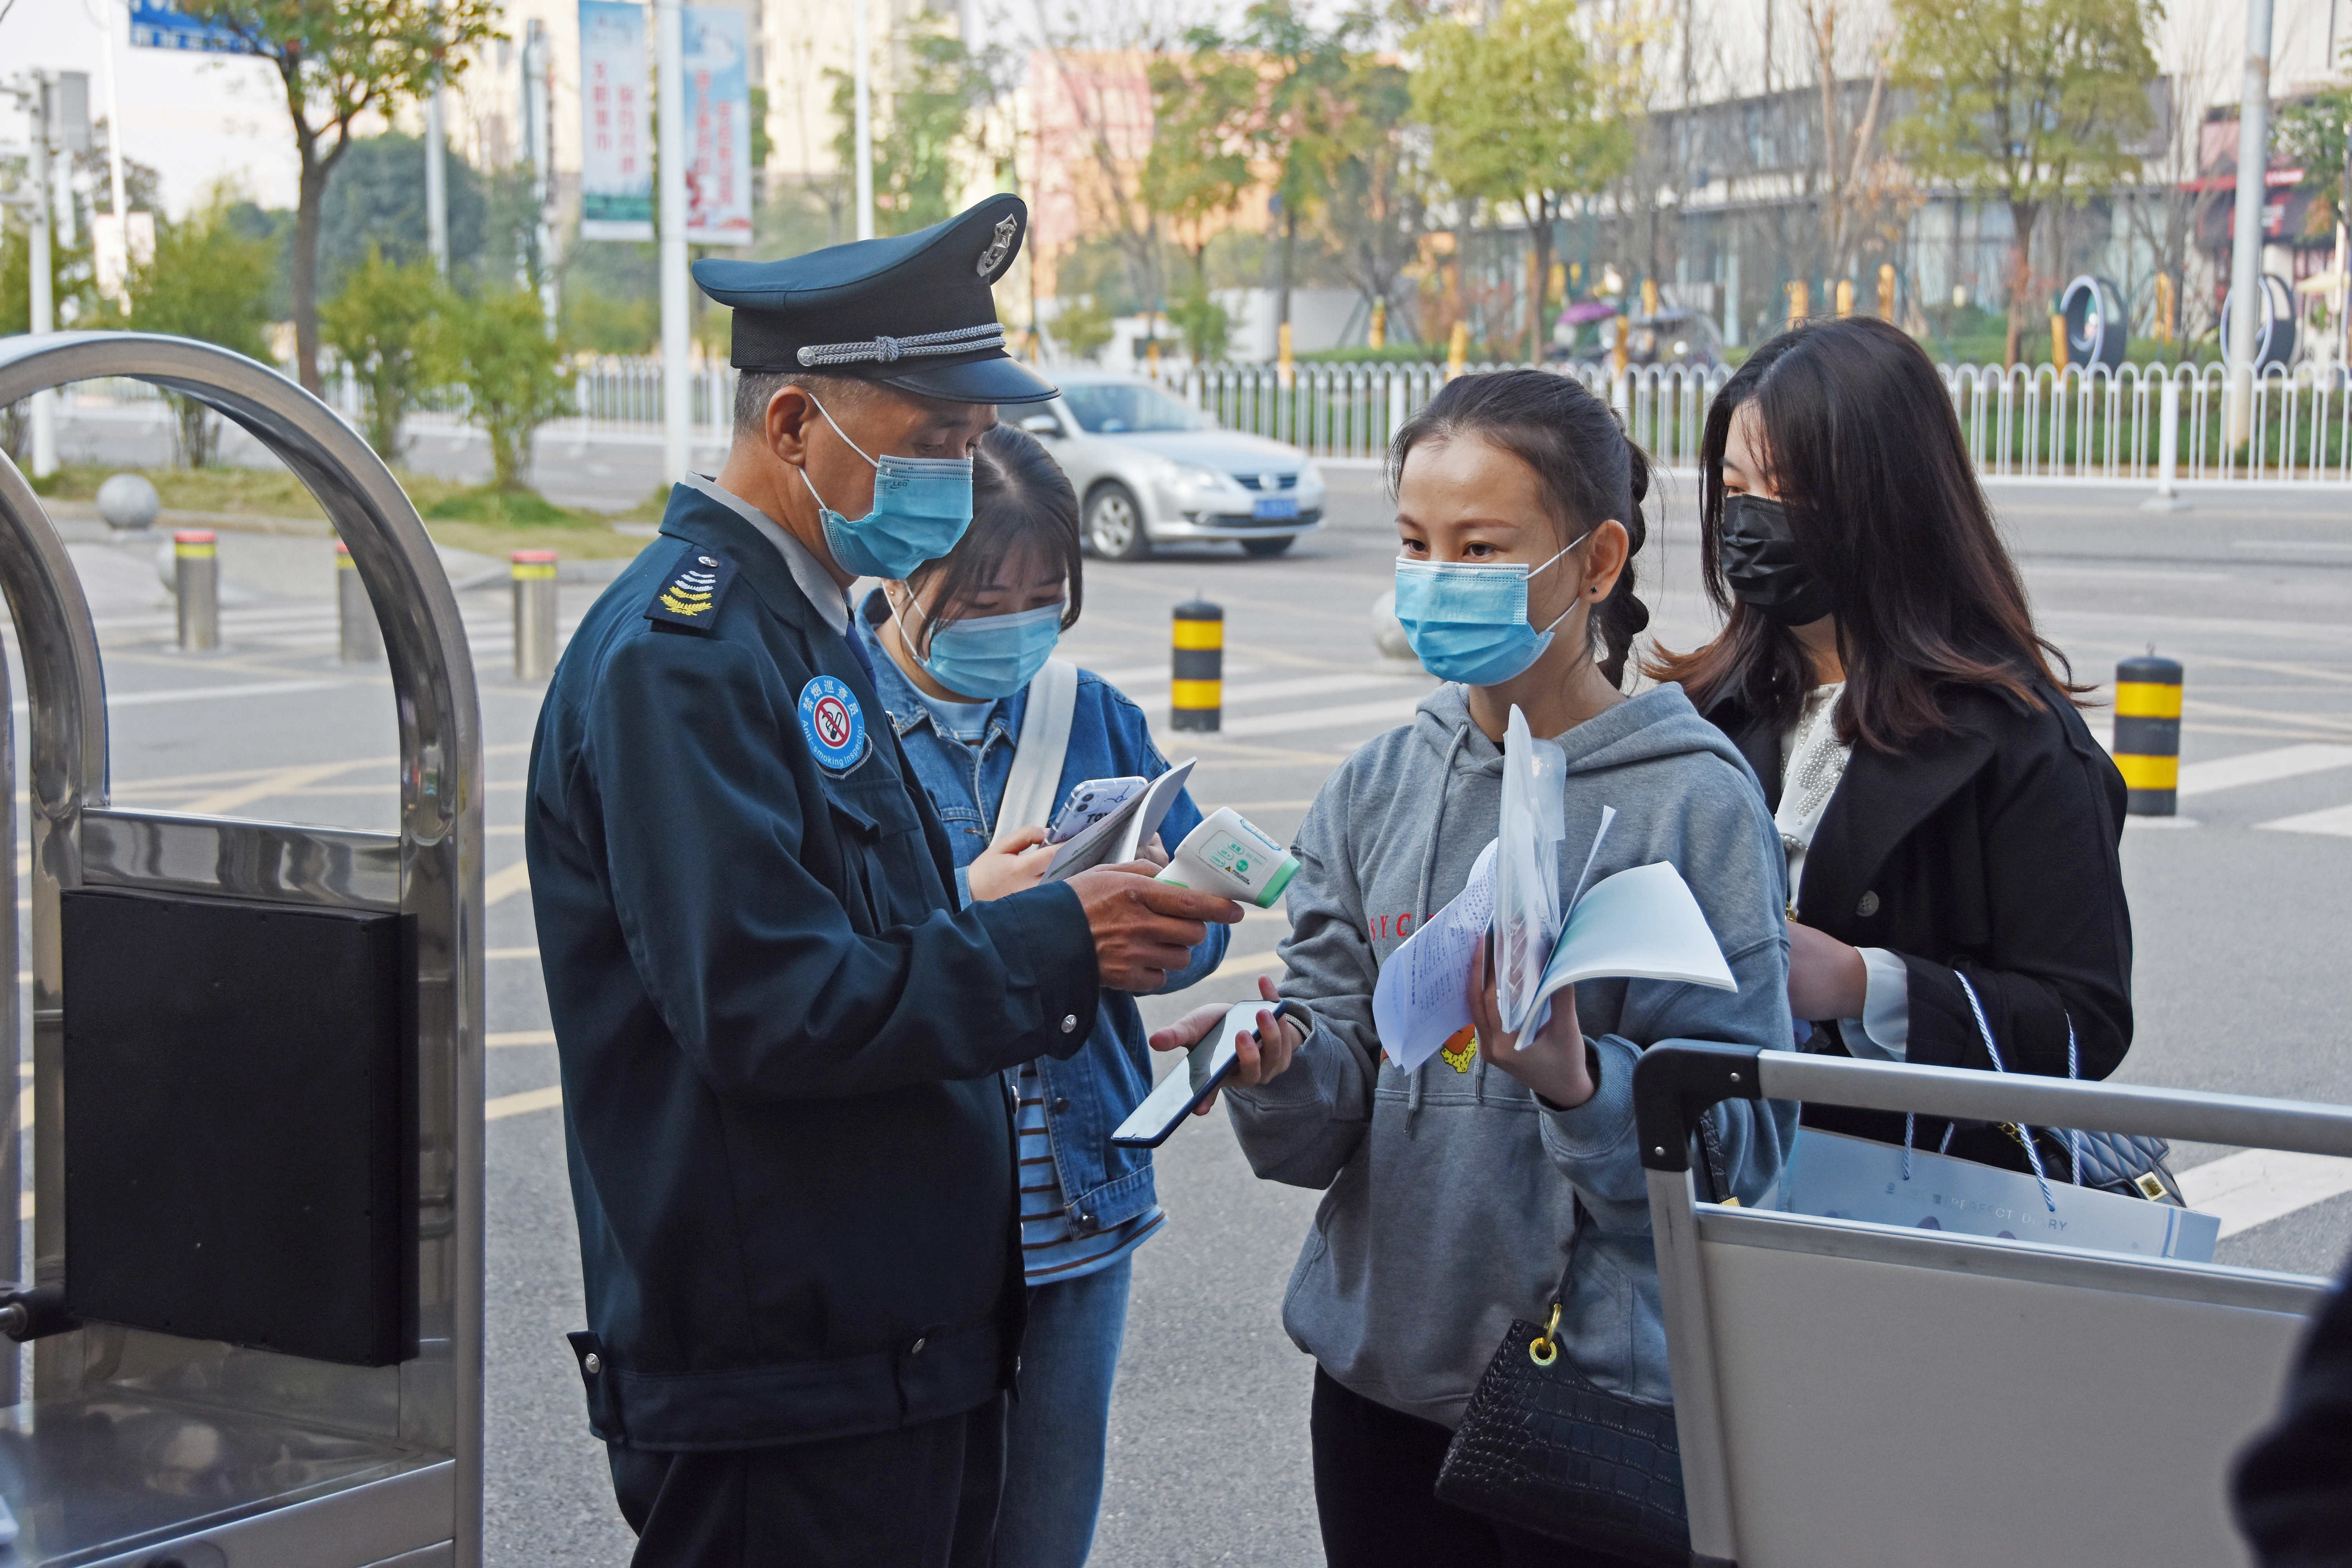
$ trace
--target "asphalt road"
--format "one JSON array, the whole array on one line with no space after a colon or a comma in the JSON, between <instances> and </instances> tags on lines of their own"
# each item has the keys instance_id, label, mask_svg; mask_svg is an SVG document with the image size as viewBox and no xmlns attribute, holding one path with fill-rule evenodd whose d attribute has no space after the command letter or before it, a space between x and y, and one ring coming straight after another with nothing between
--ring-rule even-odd
<instances>
[{"instance_id":1,"label":"asphalt road","mask_svg":"<svg viewBox=\"0 0 2352 1568\"><path fill-rule=\"evenodd\" d=\"M2211 787L2183 801L2194 826L2131 828L2123 850L2138 942L2138 1039L2119 1077L2141 1082L2352 1102L2352 1057L2340 1047L2352 1005L2352 968L2341 961L2352 882L2352 500L2344 491L2205 490L2180 515L2142 513L2142 492L2046 485L2001 487L1994 495L2045 627L2084 677L2105 682L2116 658L2154 645L2189 668L2185 757ZM1160 1193L1172 1224L1139 1255L1097 1562L1107 1566L1318 1562L1305 1425L1310 1366L1281 1333L1278 1306L1315 1195L1254 1181L1220 1116L1187 1127L1160 1153ZM200 659L176 654L150 546L76 543L107 657L117 798L128 804L391 828L395 737L388 681L335 662L331 563L324 541L223 535L226 648ZM1170 756L1199 755L1194 795L1286 834L1347 750L1402 718L1429 681L1381 660L1370 638L1369 604L1387 586L1394 541L1374 473L1339 469L1330 526L1271 563L1208 551L1089 569L1087 614L1066 649L1150 705L1164 704L1169 608L1198 594L1227 608L1227 723L1217 737L1160 736ZM488 1532L492 1563L571 1567L625 1563L631 1540L615 1515L562 1334L581 1322L578 1269L558 1113L500 1100L556 1081L527 889L490 905ZM464 595L483 685L492 874L520 860L521 777L540 692L512 680L502 592ZM1687 482L1669 480L1640 570L1659 639L1687 647L1711 626L1696 584ZM2352 1240L2352 1199L2336 1196L2224 1239L2224 1262L2333 1273ZM1241 927L1225 970L1185 997L1147 1003L1153 1022L1203 1000L1244 997L1285 928L1270 917ZM608 504L643 492L632 477L651 455L629 448L593 483ZM2256 783L2195 767L2237 757ZM567 627L590 594L569 588Z\"/></svg>"}]
</instances>

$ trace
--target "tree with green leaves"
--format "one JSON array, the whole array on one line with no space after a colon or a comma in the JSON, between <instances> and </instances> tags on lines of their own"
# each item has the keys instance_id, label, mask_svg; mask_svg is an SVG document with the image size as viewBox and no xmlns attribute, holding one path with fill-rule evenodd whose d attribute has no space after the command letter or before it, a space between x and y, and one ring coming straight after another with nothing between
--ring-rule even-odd
<instances>
[{"instance_id":1,"label":"tree with green leaves","mask_svg":"<svg viewBox=\"0 0 2352 1568\"><path fill-rule=\"evenodd\" d=\"M129 305L124 322L131 330L196 339L266 362L271 248L268 242L246 237L230 222L224 200L218 199L176 222L158 222L154 253L148 264L132 266L126 279ZM194 398L166 394L176 417L176 459L192 469L208 466L216 451L219 426L208 408Z\"/></svg>"},{"instance_id":2,"label":"tree with green leaves","mask_svg":"<svg viewBox=\"0 0 2352 1568\"><path fill-rule=\"evenodd\" d=\"M2160 14L2159 0L1895 0L1890 85L1911 99L1911 109L1890 131L1890 145L1922 174L1981 200L2005 203L2011 217L2005 363L2016 364L2036 289L2031 247L2041 214L2056 201L2082 202L2110 190L2137 173L2142 158L2133 148L2151 126L2148 89L2158 74L2149 38Z\"/></svg>"},{"instance_id":3,"label":"tree with green leaves","mask_svg":"<svg viewBox=\"0 0 2352 1568\"><path fill-rule=\"evenodd\" d=\"M297 374L303 387L320 394L319 258L321 213L331 174L354 142L352 125L366 114L388 118L459 75L469 50L495 37L500 0L179 0L184 14L232 33L278 70L299 156L298 205L290 260Z\"/></svg>"},{"instance_id":4,"label":"tree with green leaves","mask_svg":"<svg viewBox=\"0 0 2352 1568\"><path fill-rule=\"evenodd\" d=\"M2273 142L2279 155L2303 169L2301 188L2314 195L2309 221L2315 226L2330 226L2346 221L2352 209L2352 163L2347 163L2347 142L2352 141L2352 88L2338 88L2308 94L2284 107L2278 119Z\"/></svg>"},{"instance_id":5,"label":"tree with green leaves","mask_svg":"<svg viewBox=\"0 0 2352 1568\"><path fill-rule=\"evenodd\" d=\"M403 451L402 425L429 388L440 383L445 371L439 327L453 303L451 293L428 258L400 264L386 260L378 246L370 245L363 262L347 271L341 291L320 310L322 338L353 371L362 390L370 444L387 463L397 461Z\"/></svg>"},{"instance_id":6,"label":"tree with green leaves","mask_svg":"<svg viewBox=\"0 0 2352 1568\"><path fill-rule=\"evenodd\" d=\"M1263 85L1254 136L1258 157L1276 170L1270 201L1281 228L1277 322L1289 321L1297 235L1302 222L1327 202L1330 193L1325 179L1335 139L1346 116L1345 97L1352 47L1372 24L1366 13L1349 11L1328 31L1318 29L1286 0L1258 0L1247 9L1238 46L1257 59Z\"/></svg>"},{"instance_id":7,"label":"tree with green leaves","mask_svg":"<svg viewBox=\"0 0 2352 1568\"><path fill-rule=\"evenodd\" d=\"M1540 283L1549 277L1557 223L1568 200L1601 191L1631 163L1633 138L1624 120L1612 112L1611 78L1591 58L1577 27L1573 0L1507 0L1499 16L1481 28L1449 17L1417 28L1410 40L1420 59L1410 88L1414 114L1431 132L1430 164L1435 178L1458 199L1508 207L1523 219L1535 249L1537 288L1528 302L1529 357L1540 358L1546 336Z\"/></svg>"},{"instance_id":8,"label":"tree with green leaves","mask_svg":"<svg viewBox=\"0 0 2352 1568\"><path fill-rule=\"evenodd\" d=\"M1340 96L1342 111L1325 146L1319 178L1328 193L1321 221L1338 252L1338 264L1370 303L1390 300L1405 268L1416 259L1426 220L1426 168L1418 139L1405 134L1404 123L1412 112L1410 72L1370 51L1351 54Z\"/></svg>"},{"instance_id":9,"label":"tree with green leaves","mask_svg":"<svg viewBox=\"0 0 2352 1568\"><path fill-rule=\"evenodd\" d=\"M1076 359L1093 360L1115 335L1113 319L1109 309L1092 294L1064 299L1060 311L1050 320L1047 329L1064 353Z\"/></svg>"},{"instance_id":10,"label":"tree with green leaves","mask_svg":"<svg viewBox=\"0 0 2352 1568\"><path fill-rule=\"evenodd\" d=\"M1223 358L1230 344L1233 325L1229 313L1209 292L1204 283L1197 280L1166 313L1184 342L1188 354L1196 365L1212 363Z\"/></svg>"},{"instance_id":11,"label":"tree with green leaves","mask_svg":"<svg viewBox=\"0 0 2352 1568\"><path fill-rule=\"evenodd\" d=\"M1230 50L1217 30L1203 26L1186 34L1187 52L1153 57L1147 72L1153 100L1153 141L1141 174L1140 190L1146 208L1166 219L1194 267L1193 291L1207 300L1205 254L1209 242L1254 182L1250 158L1260 84L1257 71Z\"/></svg>"},{"instance_id":12,"label":"tree with green leaves","mask_svg":"<svg viewBox=\"0 0 2352 1568\"><path fill-rule=\"evenodd\" d=\"M887 117L880 117L874 143L877 233L886 235L913 232L952 217L961 185L957 163L975 111L994 90L982 61L936 17L926 16L909 24L899 39L904 68L889 85ZM854 80L850 72L829 68L834 82L833 109L839 126L834 143L840 168L855 169Z\"/></svg>"},{"instance_id":13,"label":"tree with green leaves","mask_svg":"<svg viewBox=\"0 0 2352 1568\"><path fill-rule=\"evenodd\" d=\"M493 488L501 492L523 491L536 431L541 425L572 411L572 384L559 345L548 333L537 294L519 288L486 288L472 300L454 299L445 314L446 361L470 395L469 417L488 436L494 468Z\"/></svg>"}]
</instances>

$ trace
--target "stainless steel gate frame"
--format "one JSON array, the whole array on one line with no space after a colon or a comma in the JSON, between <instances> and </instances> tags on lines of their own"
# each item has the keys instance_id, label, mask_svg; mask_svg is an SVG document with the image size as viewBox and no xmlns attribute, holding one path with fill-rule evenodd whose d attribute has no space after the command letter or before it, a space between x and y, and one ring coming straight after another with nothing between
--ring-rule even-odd
<instances>
[{"instance_id":1,"label":"stainless steel gate frame","mask_svg":"<svg viewBox=\"0 0 2352 1568\"><path fill-rule=\"evenodd\" d=\"M304 481L346 544L381 620L398 713L401 830L384 834L120 808L109 804L107 715L97 638L73 565L37 496L0 454L0 579L26 666L29 723L36 1281L60 1281L71 1257L64 1226L61 1051L60 889L107 886L405 913L415 928L418 1104L418 1352L398 1366L355 1368L98 1323L36 1342L30 1398L16 1398L15 1354L5 1356L0 1487L23 1525L17 1560L34 1563L352 1568L378 1563L475 1568L480 1560L483 1278L483 837L479 710L468 647L452 590L414 507L365 442L325 405L259 363L202 342L135 333L65 333L0 340L0 406L75 380L131 376L199 400L249 431ZM18 1072L0 1070L0 1178L17 1187ZM3 853L10 896L0 900L0 943L16 952L15 856ZM0 1278L22 1279L18 1226L0 1226ZM17 988L8 987L0 1035L20 1040ZM0 725L0 783L16 784L7 728Z\"/></svg>"},{"instance_id":2,"label":"stainless steel gate frame","mask_svg":"<svg viewBox=\"0 0 2352 1568\"><path fill-rule=\"evenodd\" d=\"M2132 1563L2137 1568L2210 1568L2248 1560L2225 1506L2228 1467L2247 1436L2277 1409L2287 1365L2330 1282L2310 1277L1700 1203L1689 1167L1690 1131L1706 1108L1727 1099L1773 1099L2352 1157L2352 1108L1677 1042L1647 1051L1633 1075L1637 1125L1656 1248L1695 1565L1730 1568L1973 1568L1985 1563Z\"/></svg>"}]
</instances>

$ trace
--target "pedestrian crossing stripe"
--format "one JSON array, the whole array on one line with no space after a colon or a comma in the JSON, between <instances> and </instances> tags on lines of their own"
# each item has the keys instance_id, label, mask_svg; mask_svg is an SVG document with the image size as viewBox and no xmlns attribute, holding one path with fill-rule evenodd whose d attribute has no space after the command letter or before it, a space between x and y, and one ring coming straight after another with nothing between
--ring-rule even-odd
<instances>
[{"instance_id":1,"label":"pedestrian crossing stripe","mask_svg":"<svg viewBox=\"0 0 2352 1568\"><path fill-rule=\"evenodd\" d=\"M676 558L644 615L655 624L706 632L716 619L715 612L737 573L732 563L699 545L688 543Z\"/></svg>"}]
</instances>

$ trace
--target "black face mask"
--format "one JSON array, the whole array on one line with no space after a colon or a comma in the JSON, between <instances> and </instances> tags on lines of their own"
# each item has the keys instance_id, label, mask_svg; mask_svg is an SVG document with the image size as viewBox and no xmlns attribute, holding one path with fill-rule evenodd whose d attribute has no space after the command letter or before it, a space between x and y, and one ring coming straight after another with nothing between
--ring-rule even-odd
<instances>
[{"instance_id":1,"label":"black face mask","mask_svg":"<svg viewBox=\"0 0 2352 1568\"><path fill-rule=\"evenodd\" d=\"M1737 599L1781 625L1801 626L1832 615L1833 607L1828 585L1799 561L1786 512L1780 501L1736 492L1724 498L1719 540L1719 562L1727 584Z\"/></svg>"}]
</instances>

